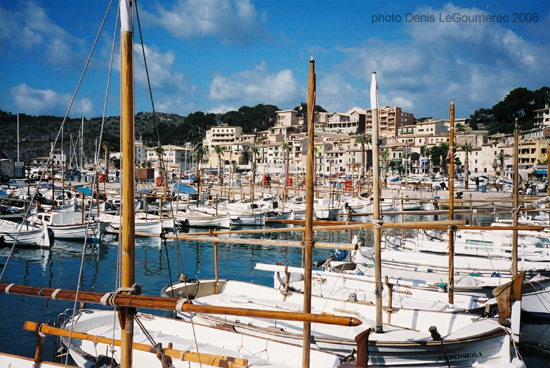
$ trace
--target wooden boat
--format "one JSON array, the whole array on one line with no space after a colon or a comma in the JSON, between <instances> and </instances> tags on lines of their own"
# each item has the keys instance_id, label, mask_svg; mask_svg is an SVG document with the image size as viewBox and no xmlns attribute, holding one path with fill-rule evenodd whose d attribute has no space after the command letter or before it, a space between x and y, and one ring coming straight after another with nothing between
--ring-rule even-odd
<instances>
[{"instance_id":1,"label":"wooden boat","mask_svg":"<svg viewBox=\"0 0 550 368\"><path fill-rule=\"evenodd\" d=\"M17 245L22 246L31 246L45 248L49 248L53 242L53 234L46 224L39 227L23 223L18 223L0 219L0 246L7 246Z\"/></svg>"},{"instance_id":2,"label":"wooden boat","mask_svg":"<svg viewBox=\"0 0 550 368\"><path fill-rule=\"evenodd\" d=\"M82 214L74 211L74 205L69 208L58 210L53 210L45 212L40 212L29 217L28 222L38 225L46 224L53 232L56 239L71 239L69 240L79 239L83 240L87 237L90 242L99 242L105 233L109 223L102 221L82 221Z\"/></svg>"},{"instance_id":3,"label":"wooden boat","mask_svg":"<svg viewBox=\"0 0 550 368\"><path fill-rule=\"evenodd\" d=\"M110 310L95 311L82 310L73 314L64 325L68 330L54 332L62 337L70 354L80 367L88 367L114 363L112 359L106 359L99 350L110 349L121 368L158 366L195 367L211 366L232 367L298 367L312 363L317 367L336 367L341 361L334 354L313 351L307 346L307 353L300 359L297 352L303 350L300 345L283 344L253 336L167 319L137 313L136 308L146 307L168 310L193 310L198 306L186 305L183 300L147 297L140 296L140 287L134 283L134 251L137 220L135 216L134 199L134 156L133 53L133 17L135 2L128 0L120 0L121 48L121 129L122 163L121 187L122 215L113 224L119 224L121 252L120 287L115 292L103 294L93 292L65 290L0 283L0 290L6 293L36 296L55 299L98 303L114 307ZM256 315L260 317L299 320L308 323L315 322L350 325L357 325L361 322L351 317L325 316L308 313L268 312L261 310L242 309L225 306L221 309L213 308L212 313ZM37 324L35 328L37 334L55 331ZM141 354L140 342L146 342L148 354ZM178 361L168 354L178 347ZM210 313L204 307L196 311ZM120 345L120 349L113 347Z\"/></svg>"},{"instance_id":4,"label":"wooden boat","mask_svg":"<svg viewBox=\"0 0 550 368\"><path fill-rule=\"evenodd\" d=\"M8 368L14 367L15 368L38 368L36 367L45 368L78 368L71 365L60 364L52 362L47 362L41 361L37 363L34 359L29 358L0 352L0 366Z\"/></svg>"},{"instance_id":5,"label":"wooden boat","mask_svg":"<svg viewBox=\"0 0 550 368\"><path fill-rule=\"evenodd\" d=\"M467 313L450 313L399 308L391 308L387 314L383 334L371 334L368 341L369 363L376 365L393 366L422 366L426 364L445 364L447 358L452 366L469 366L499 362L509 364L514 360L510 355L510 341L497 319L483 318ZM177 297L192 301L194 305L214 306L240 305L273 310L300 311L304 294L231 280L218 280L209 279L190 282L182 282L165 287L161 293L166 296ZM349 355L356 347L355 337L366 327L374 328L374 320L375 306L367 301L349 298L345 300L332 299L326 296L320 297L312 297L312 310L319 313L341 315L353 315L362 320L363 324L357 327L331 326L316 324L312 326L312 345L331 352L339 354L343 357ZM212 314L191 314L182 312L177 314L185 320L211 325L228 324L239 332L254 334L272 340L295 343L302 340L302 324L290 321L281 321L243 316L224 316ZM441 336L436 338L431 332L437 331ZM516 325L520 322L515 320L512 324Z\"/></svg>"},{"instance_id":6,"label":"wooden boat","mask_svg":"<svg viewBox=\"0 0 550 368\"><path fill-rule=\"evenodd\" d=\"M226 329L214 327L146 314L138 313L135 318L140 322L134 334L134 345L142 345L152 349L149 338L153 337L155 343L174 351L179 351L179 354L171 354L172 367L226 367L256 367L299 368L301 364L301 346L286 344L244 333L238 333ZM98 342L96 336L119 337L121 332L118 323L113 324L113 312L102 310L82 310L75 317L67 322L64 328L68 331L72 327L73 334L84 333L95 338L88 340L82 339L69 341L66 337L62 341L70 347L70 354L79 366L86 367L94 363L89 357L93 351L104 351L112 342L111 338ZM337 367L340 362L340 356L318 350L311 351L311 364L315 367L328 368ZM134 348L134 367L154 367L159 365L159 359L156 354ZM120 350L115 346L114 356L116 363L120 361Z\"/></svg>"}]
</instances>

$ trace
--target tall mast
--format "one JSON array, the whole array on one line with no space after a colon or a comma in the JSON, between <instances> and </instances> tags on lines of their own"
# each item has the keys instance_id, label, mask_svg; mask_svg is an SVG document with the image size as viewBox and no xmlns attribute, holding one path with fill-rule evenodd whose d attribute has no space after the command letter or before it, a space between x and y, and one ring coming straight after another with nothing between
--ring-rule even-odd
<instances>
[{"instance_id":1,"label":"tall mast","mask_svg":"<svg viewBox=\"0 0 550 368\"><path fill-rule=\"evenodd\" d=\"M80 142L80 168L81 172L83 169L83 165L84 147L83 149L84 145L83 139L84 141L84 135L83 131L84 127L84 117L82 117L81 122L81 130L80 135L81 133Z\"/></svg>"},{"instance_id":2,"label":"tall mast","mask_svg":"<svg viewBox=\"0 0 550 368\"><path fill-rule=\"evenodd\" d=\"M514 166L513 189L513 227L518 227L519 197L519 133L518 120L516 117L515 121L514 138ZM518 232L517 228L512 231L512 272L515 276L518 272Z\"/></svg>"},{"instance_id":3,"label":"tall mast","mask_svg":"<svg viewBox=\"0 0 550 368\"><path fill-rule=\"evenodd\" d=\"M310 68L308 82L308 105L307 107L308 141L306 175L306 193L305 191L306 203L304 241L304 304L303 313L311 313L311 290L313 235L313 221L314 181L315 172L313 172L314 158L314 112L316 88L315 62L312 56L310 62ZM303 353L302 368L308 368L310 365L310 343L311 325L308 321L303 323Z\"/></svg>"},{"instance_id":4,"label":"tall mast","mask_svg":"<svg viewBox=\"0 0 550 368\"><path fill-rule=\"evenodd\" d=\"M17 115L17 162L21 161L20 160L20 155L19 144L20 140L19 133L19 112Z\"/></svg>"},{"instance_id":5,"label":"tall mast","mask_svg":"<svg viewBox=\"0 0 550 368\"><path fill-rule=\"evenodd\" d=\"M454 220L454 123L455 113L454 100L451 101L449 113L450 117L450 128L449 151L448 158L449 156L449 219L450 221ZM452 225L449 228L449 253L448 276L448 299L450 304L454 304L454 229Z\"/></svg>"},{"instance_id":6,"label":"tall mast","mask_svg":"<svg viewBox=\"0 0 550 368\"><path fill-rule=\"evenodd\" d=\"M378 99L377 73L373 70L372 74L370 96L372 115L372 135L373 157L373 195L374 199L373 208L373 225L375 253L375 279L376 313L376 332L379 333L383 332L382 301L382 287L381 244L380 203L380 186L379 181L380 177L379 146Z\"/></svg>"},{"instance_id":7,"label":"tall mast","mask_svg":"<svg viewBox=\"0 0 550 368\"><path fill-rule=\"evenodd\" d=\"M134 233L135 224L134 203L135 184L134 177L134 82L133 59L133 0L120 0L121 28L120 50L121 58L121 129L122 157L121 164L122 168L121 183L122 215L122 230L121 234L122 260L121 288L130 288L134 283L134 248L135 244ZM121 335L121 368L132 368L132 360L133 329L135 309L122 306L119 310L120 321L122 330Z\"/></svg>"}]
</instances>

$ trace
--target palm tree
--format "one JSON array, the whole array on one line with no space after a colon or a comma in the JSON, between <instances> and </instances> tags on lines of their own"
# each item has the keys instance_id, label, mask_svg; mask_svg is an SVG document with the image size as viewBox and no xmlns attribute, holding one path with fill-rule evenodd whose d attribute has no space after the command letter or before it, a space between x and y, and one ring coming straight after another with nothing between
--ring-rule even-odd
<instances>
[{"instance_id":1,"label":"palm tree","mask_svg":"<svg viewBox=\"0 0 550 368\"><path fill-rule=\"evenodd\" d=\"M110 143L105 141L102 145L103 145L104 150L105 154L105 182L107 182L109 181L108 177L109 173L109 153L111 149L112 148Z\"/></svg>"},{"instance_id":2,"label":"palm tree","mask_svg":"<svg viewBox=\"0 0 550 368\"><path fill-rule=\"evenodd\" d=\"M285 175L284 192L284 196L286 200L288 183L289 170L290 150L290 145L288 141L289 140L287 140L283 142L281 147L285 155Z\"/></svg>"},{"instance_id":3,"label":"palm tree","mask_svg":"<svg viewBox=\"0 0 550 368\"><path fill-rule=\"evenodd\" d=\"M504 152L502 149L497 156L498 160L500 161L501 167L501 178L504 185L505 169L504 164L505 156Z\"/></svg>"},{"instance_id":4,"label":"palm tree","mask_svg":"<svg viewBox=\"0 0 550 368\"><path fill-rule=\"evenodd\" d=\"M165 175L164 165L164 161L163 157L164 149L160 145L154 149L157 155L159 172L162 182L162 183L166 184ZM158 183L156 184L160 186Z\"/></svg>"},{"instance_id":5,"label":"palm tree","mask_svg":"<svg viewBox=\"0 0 550 368\"><path fill-rule=\"evenodd\" d=\"M223 181L222 162L222 157L221 157L224 152L224 147L220 146L215 146L214 149L214 151L218 157L218 178L220 187L222 184L223 186Z\"/></svg>"},{"instance_id":6,"label":"palm tree","mask_svg":"<svg viewBox=\"0 0 550 368\"><path fill-rule=\"evenodd\" d=\"M199 183L203 182L200 174L199 163L203 161L202 160L204 155L204 150L201 144L196 149L194 153L195 164L196 166L195 171L198 182Z\"/></svg>"},{"instance_id":7,"label":"palm tree","mask_svg":"<svg viewBox=\"0 0 550 368\"><path fill-rule=\"evenodd\" d=\"M252 203L254 203L255 193L255 187L256 167L256 159L258 152L259 154L259 149L256 145L256 141L252 147L251 146L252 158L252 166L251 187L251 199Z\"/></svg>"},{"instance_id":8,"label":"palm tree","mask_svg":"<svg viewBox=\"0 0 550 368\"><path fill-rule=\"evenodd\" d=\"M389 156L389 148L387 147L380 152L380 157L382 161L383 167L383 175L384 173L383 180L384 184L386 187L387 172L386 174L388 160Z\"/></svg>"},{"instance_id":9,"label":"palm tree","mask_svg":"<svg viewBox=\"0 0 550 368\"><path fill-rule=\"evenodd\" d=\"M359 143L361 146L361 168L362 166L360 178L361 182L364 182L365 178L366 170L366 150L365 146L368 141L367 135L363 133L355 138L355 143Z\"/></svg>"},{"instance_id":10,"label":"palm tree","mask_svg":"<svg viewBox=\"0 0 550 368\"><path fill-rule=\"evenodd\" d=\"M465 153L465 160L464 164L465 170L465 180L464 184L465 186L465 190L468 190L469 172L469 153L471 153L473 149L472 145L469 142L461 146Z\"/></svg>"}]
</instances>

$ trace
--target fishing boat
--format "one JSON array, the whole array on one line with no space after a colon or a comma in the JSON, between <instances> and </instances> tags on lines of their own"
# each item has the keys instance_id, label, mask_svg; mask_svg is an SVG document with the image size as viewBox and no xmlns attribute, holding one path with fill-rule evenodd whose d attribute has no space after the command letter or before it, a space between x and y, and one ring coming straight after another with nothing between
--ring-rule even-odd
<instances>
[{"instance_id":1,"label":"fishing boat","mask_svg":"<svg viewBox=\"0 0 550 368\"><path fill-rule=\"evenodd\" d=\"M60 337L68 352L77 364L82 367L109 365L123 368L160 366L193 367L213 366L224 367L258 367L299 368L305 360L307 367L311 362L316 367L335 367L340 364L339 356L307 347L307 355L299 356L300 345L285 344L218 328L205 327L192 323L138 313L137 308L148 308L189 311L198 308L180 299L157 298L139 295L141 288L134 281L136 225L138 221L135 216L134 143L133 64L133 30L134 8L138 3L128 0L121 0L119 6L121 30L121 135L122 156L121 195L121 215L118 222L121 261L119 287L114 292L100 293L18 285L11 283L0 283L0 290L7 294L16 294L87 303L99 303L110 308L106 310L93 310L87 309L73 310L60 328L52 328L45 325L26 323L39 336L50 333ZM212 313L255 315L260 317L330 324L359 325L360 321L352 317L325 316L308 313L271 312L267 311L225 307L212 309ZM209 313L205 308L196 310Z\"/></svg>"},{"instance_id":2,"label":"fishing boat","mask_svg":"<svg viewBox=\"0 0 550 368\"><path fill-rule=\"evenodd\" d=\"M504 333L498 319L481 317L470 314L452 313L401 308L388 308L383 334L370 334L368 341L369 363L376 365L393 366L422 366L426 364L445 364L447 358L452 366L471 366L475 364L486 364L498 362L509 364L514 359L510 357L509 336ZM215 280L211 279L179 283L165 287L162 291L163 295L182 298L192 301L193 305L216 306L252 306L269 310L301 311L303 294L289 289L281 290L264 286L230 280ZM353 315L362 320L363 325L355 327L341 327L316 324L312 326L312 345L326 351L338 354L343 358L353 353L356 347L355 337L364 331L365 326L374 329L375 306L367 300L362 300L359 294L340 300L327 297L312 297L312 310L319 313L341 315ZM296 322L241 316L231 316L181 312L177 314L182 319L212 326L223 324L230 326L240 332L259 336L273 340L290 343L299 343L302 339L302 325Z\"/></svg>"},{"instance_id":3,"label":"fishing boat","mask_svg":"<svg viewBox=\"0 0 550 368\"><path fill-rule=\"evenodd\" d=\"M214 324L225 323L236 329L283 341L303 341L305 346L311 344L339 354L349 354L352 349L357 348L357 362L365 360L358 354L367 354L369 364L389 366L420 366L444 364L455 366L469 366L487 364L515 365L518 361L513 350L510 334L517 340L519 332L519 310L521 303L517 283L522 281L521 276L515 278L516 286L514 295L517 299L513 307L502 305L499 309L499 319L482 318L452 313L438 313L431 310L425 310L400 308L395 310L390 307L386 322L383 321L381 287L375 295L374 303L366 300L359 300L357 295L348 295L348 299L333 299L330 294L317 297L312 295L312 273L307 254L305 263L303 295L286 287L282 290L227 280L201 280L194 282L184 280L163 288L164 295L191 300L193 304L212 307L226 305L252 305L269 310L302 310L308 313L314 310L323 313L336 314L340 313L356 315L368 328L369 333L359 332L358 328L350 327L341 328L317 326L309 326L275 320L261 320L251 316L240 316L236 318L225 316L179 313L181 318ZM306 223L304 233L306 255L312 240L313 198L306 182ZM495 290L495 295L503 296L502 290L510 290L511 281ZM509 323L514 328L503 334L503 328ZM375 220L379 219L378 206L373 215ZM378 273L375 278L376 287L381 281ZM305 338L312 331L312 338ZM512 319L507 321L505 315ZM437 326L439 320L441 327Z\"/></svg>"},{"instance_id":4,"label":"fishing boat","mask_svg":"<svg viewBox=\"0 0 550 368\"><path fill-rule=\"evenodd\" d=\"M15 245L20 246L31 246L45 248L49 248L53 242L53 233L45 223L41 227L20 222L18 223L7 220L0 219L0 246L11 246Z\"/></svg>"},{"instance_id":5,"label":"fishing boat","mask_svg":"<svg viewBox=\"0 0 550 368\"><path fill-rule=\"evenodd\" d=\"M105 233L109 223L102 221L81 221L85 214L76 212L73 205L67 208L59 209L42 212L37 213L28 217L28 222L39 226L45 224L51 229L56 239L83 240L87 237L90 242L99 242Z\"/></svg>"}]
</instances>

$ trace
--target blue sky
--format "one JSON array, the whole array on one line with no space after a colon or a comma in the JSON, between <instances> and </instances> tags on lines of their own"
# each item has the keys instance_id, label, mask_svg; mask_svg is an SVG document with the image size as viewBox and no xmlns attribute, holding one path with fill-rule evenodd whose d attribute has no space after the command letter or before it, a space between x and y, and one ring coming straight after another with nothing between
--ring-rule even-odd
<instances>
[{"instance_id":1,"label":"blue sky","mask_svg":"<svg viewBox=\"0 0 550 368\"><path fill-rule=\"evenodd\" d=\"M153 1L139 0L138 7L156 111L185 115L197 111L222 113L246 105L273 104L282 109L292 108L307 99L307 77L310 56L316 57L317 103L331 112L344 112L355 106L369 108L370 73L377 70L381 105L396 105L417 116L448 117L449 103L454 98L457 117L468 117L475 109L493 106L515 87L525 87L533 90L550 85L550 3L546 0L524 1L467 1L443 2L433 1L411 2L348 0L171 0ZM0 0L0 109L13 113L64 115L77 85L109 1L44 0L26 1ZM73 117L95 117L102 116L117 5L115 0L69 115ZM136 87L136 112L152 110L145 78L136 21L135 43ZM107 115L118 115L119 65L117 44ZM472 15L491 17L496 21L481 21Z\"/></svg>"}]
</instances>

